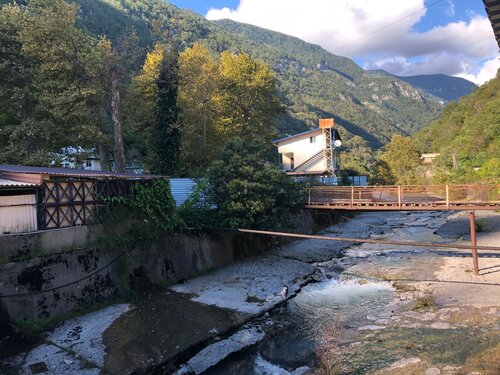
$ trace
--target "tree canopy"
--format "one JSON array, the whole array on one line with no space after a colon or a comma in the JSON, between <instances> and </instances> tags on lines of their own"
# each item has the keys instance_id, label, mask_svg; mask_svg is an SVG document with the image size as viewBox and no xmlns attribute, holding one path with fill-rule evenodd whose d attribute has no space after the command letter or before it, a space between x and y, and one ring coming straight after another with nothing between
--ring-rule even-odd
<instances>
[{"instance_id":1,"label":"tree canopy","mask_svg":"<svg viewBox=\"0 0 500 375\"><path fill-rule=\"evenodd\" d=\"M62 147L75 144L85 147L95 145L96 140L104 140L99 113L103 102L103 75L107 77L107 71L101 62L109 58L109 41L92 38L76 26L78 6L61 0L31 0L27 6L11 5L3 5L0 9L0 44L8 57L0 66L0 75L3 81L0 90L1 106L5 114L0 119L0 131L3 142L0 158L8 162L26 164L47 164L49 159L48 152L57 150Z\"/></svg>"},{"instance_id":2,"label":"tree canopy","mask_svg":"<svg viewBox=\"0 0 500 375\"><path fill-rule=\"evenodd\" d=\"M229 140L218 159L209 170L209 184L211 201L217 206L221 224L229 227L252 228L273 228L286 227L290 220L290 216L300 208L305 200L304 190L277 167L266 159L266 145L257 141L247 140L235 137Z\"/></svg>"},{"instance_id":3,"label":"tree canopy","mask_svg":"<svg viewBox=\"0 0 500 375\"><path fill-rule=\"evenodd\" d=\"M441 154L436 162L437 172L434 176L434 182L476 182L481 181L496 182L500 181L500 76L497 72L497 77L483 85L470 95L463 98L457 102L449 104L438 119L415 135L415 139L423 152L435 152Z\"/></svg>"},{"instance_id":4,"label":"tree canopy","mask_svg":"<svg viewBox=\"0 0 500 375\"><path fill-rule=\"evenodd\" d=\"M390 175L394 176L395 183L399 185L409 185L417 183L416 169L420 164L420 154L416 143L411 138L402 136L395 133L391 138L391 142L386 145L379 158L389 168ZM376 167L380 168L384 166L380 164Z\"/></svg>"}]
</instances>

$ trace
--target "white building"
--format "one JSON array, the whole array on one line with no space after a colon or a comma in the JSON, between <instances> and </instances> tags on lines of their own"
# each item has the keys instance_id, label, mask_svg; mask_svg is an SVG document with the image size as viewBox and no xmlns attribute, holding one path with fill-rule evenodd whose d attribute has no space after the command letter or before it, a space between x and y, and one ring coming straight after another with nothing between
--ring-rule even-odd
<instances>
[{"instance_id":1,"label":"white building","mask_svg":"<svg viewBox=\"0 0 500 375\"><path fill-rule=\"evenodd\" d=\"M70 168L97 171L102 171L99 155L96 152L95 148L86 148L68 146L60 149L59 153L51 153L50 155L53 159L51 165L60 165L64 168Z\"/></svg>"},{"instance_id":2,"label":"white building","mask_svg":"<svg viewBox=\"0 0 500 375\"><path fill-rule=\"evenodd\" d=\"M311 175L322 176L336 176L339 166L338 162L341 139L337 130L333 128L334 124L331 118L326 120L320 120L320 127L315 129L273 141L273 143L278 149L281 164L283 169L288 175L305 176Z\"/></svg>"}]
</instances>

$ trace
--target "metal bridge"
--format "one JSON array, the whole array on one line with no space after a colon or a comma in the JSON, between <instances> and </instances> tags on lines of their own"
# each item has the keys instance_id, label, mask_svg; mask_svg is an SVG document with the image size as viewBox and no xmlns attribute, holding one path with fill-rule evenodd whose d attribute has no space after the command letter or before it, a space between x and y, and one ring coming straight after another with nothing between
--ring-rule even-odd
<instances>
[{"instance_id":1,"label":"metal bridge","mask_svg":"<svg viewBox=\"0 0 500 375\"><path fill-rule=\"evenodd\" d=\"M367 186L363 187L347 186L316 186L309 189L307 208L353 210L376 210L380 211L387 210L421 211L436 210L464 210L468 211L481 210L500 210L500 185L415 185L413 186Z\"/></svg>"},{"instance_id":2,"label":"metal bridge","mask_svg":"<svg viewBox=\"0 0 500 375\"><path fill-rule=\"evenodd\" d=\"M475 275L479 275L476 233L475 222L475 210L500 210L500 185L414 185L412 186L368 186L364 187L326 186L316 186L309 189L307 208L324 209L371 211L401 211L456 210L470 211L470 221L471 247Z\"/></svg>"}]
</instances>

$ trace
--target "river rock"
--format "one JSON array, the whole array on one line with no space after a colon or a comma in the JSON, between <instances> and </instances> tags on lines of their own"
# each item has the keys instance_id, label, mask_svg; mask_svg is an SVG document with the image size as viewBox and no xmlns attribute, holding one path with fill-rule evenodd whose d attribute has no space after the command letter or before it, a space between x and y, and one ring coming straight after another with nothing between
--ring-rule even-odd
<instances>
[{"instance_id":1,"label":"river rock","mask_svg":"<svg viewBox=\"0 0 500 375\"><path fill-rule=\"evenodd\" d=\"M189 360L175 375L185 374L188 369L195 374L200 374L204 372L209 368L214 366L231 354L239 351L247 347L254 345L259 342L264 338L265 334L259 327L252 327L252 328L240 331L233 335L227 339L217 342L205 348Z\"/></svg>"},{"instance_id":2,"label":"river rock","mask_svg":"<svg viewBox=\"0 0 500 375\"><path fill-rule=\"evenodd\" d=\"M406 358L393 363L393 364L387 369L392 370L405 367L409 365L416 364L422 361L421 360L421 359L417 357L413 357L411 358Z\"/></svg>"},{"instance_id":3,"label":"river rock","mask_svg":"<svg viewBox=\"0 0 500 375\"><path fill-rule=\"evenodd\" d=\"M427 375L440 375L441 373L441 371L437 368L430 368L426 370L424 374Z\"/></svg>"},{"instance_id":4,"label":"river rock","mask_svg":"<svg viewBox=\"0 0 500 375\"><path fill-rule=\"evenodd\" d=\"M381 330L386 328L385 326L375 325L365 325L367 326L362 326L358 328L358 331L375 330Z\"/></svg>"}]
</instances>

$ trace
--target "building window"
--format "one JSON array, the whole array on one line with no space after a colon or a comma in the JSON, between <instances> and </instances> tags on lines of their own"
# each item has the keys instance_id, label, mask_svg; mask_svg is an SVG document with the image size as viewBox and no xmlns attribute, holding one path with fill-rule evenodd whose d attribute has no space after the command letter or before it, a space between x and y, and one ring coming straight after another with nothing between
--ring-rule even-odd
<instances>
[{"instance_id":1,"label":"building window","mask_svg":"<svg viewBox=\"0 0 500 375\"><path fill-rule=\"evenodd\" d=\"M316 141L316 136L312 136L311 138L310 136L310 143L315 143Z\"/></svg>"}]
</instances>

